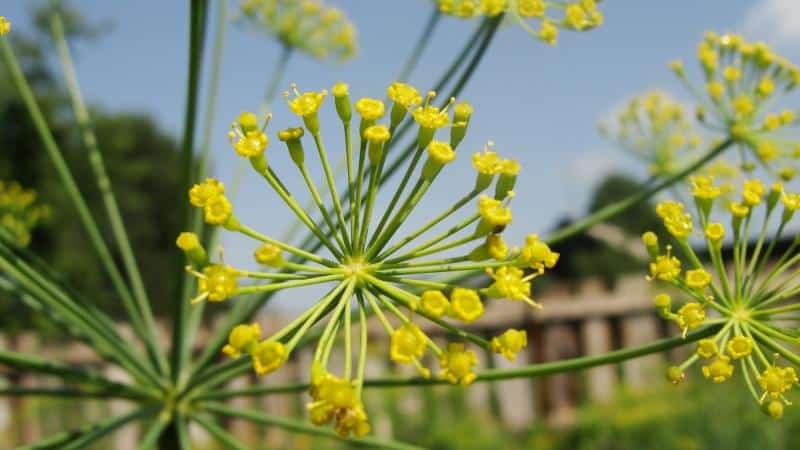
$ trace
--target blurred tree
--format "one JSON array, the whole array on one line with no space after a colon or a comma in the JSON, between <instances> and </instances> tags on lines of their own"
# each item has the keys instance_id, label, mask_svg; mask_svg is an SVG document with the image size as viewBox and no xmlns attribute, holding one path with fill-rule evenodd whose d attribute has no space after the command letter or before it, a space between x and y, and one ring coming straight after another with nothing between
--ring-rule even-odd
<instances>
[{"instance_id":1,"label":"blurred tree","mask_svg":"<svg viewBox=\"0 0 800 450\"><path fill-rule=\"evenodd\" d=\"M175 288L169 267L169 253L178 232L178 219L174 206L162 200L177 197L178 182L171 168L178 165L179 152L174 138L161 130L151 118L143 114L105 112L98 108L92 108L94 126L110 179L124 218L157 314L170 310L170 292ZM37 191L41 202L50 205L53 214L50 222L34 233L31 249L51 265L92 302L119 317L122 310L90 244L71 203L68 199L36 132L28 113L13 88L6 70L0 70L0 180L15 180ZM45 47L34 38L16 32L11 35L25 71L32 83L43 111L58 143L112 251L116 251L103 206L65 90L47 65ZM0 296L0 327L28 326L36 317L17 301ZM79 37L96 37L98 32L73 13L69 16L70 34ZM35 14L37 24L42 24L41 14Z\"/></svg>"},{"instance_id":2,"label":"blurred tree","mask_svg":"<svg viewBox=\"0 0 800 450\"><path fill-rule=\"evenodd\" d=\"M569 282L570 286L577 288L575 282L588 278L600 278L609 289L613 287L620 276L627 273L642 271L645 263L638 257L625 250L623 246L614 245L596 236L605 234L605 229L594 233L590 230L560 243L556 248L562 255L552 275L558 280ZM651 202L644 202L633 207L627 213L619 215L604 223L617 234L634 242L638 242L638 238L645 230L659 230L661 226L660 221ZM587 213L592 213L610 204L623 199L642 189L642 185L627 175L619 174L611 174L600 182L592 195ZM556 229L567 226L571 223L571 219L561 219Z\"/></svg>"}]
</instances>

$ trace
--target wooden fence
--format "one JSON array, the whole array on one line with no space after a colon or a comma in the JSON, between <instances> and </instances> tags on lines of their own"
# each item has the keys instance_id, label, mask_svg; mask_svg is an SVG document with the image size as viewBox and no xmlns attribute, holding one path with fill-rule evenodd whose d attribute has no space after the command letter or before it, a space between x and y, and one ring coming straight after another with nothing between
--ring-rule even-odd
<instances>
[{"instance_id":1,"label":"wooden fence","mask_svg":"<svg viewBox=\"0 0 800 450\"><path fill-rule=\"evenodd\" d=\"M651 286L640 276L622 278L614 290L606 290L599 282L589 281L573 292L557 287L549 289L541 300L545 308L537 311L520 302L501 300L490 303L484 317L470 331L488 337L497 335L509 328L526 329L530 346L513 362L488 354L479 355L483 367L490 365L507 368L586 355L596 355L620 348L640 345L678 332L653 314ZM661 379L662 354L628 361L618 366L597 367L584 372L553 375L534 379L519 379L488 384L475 384L467 390L467 402L484 409L491 403L498 405L496 413L510 429L520 429L543 420L554 426L565 426L573 421L576 406L584 401L607 402L620 384L636 389ZM13 448L14 444L34 442L45 434L53 432L53 422L57 429L78 425L88 419L124 413L131 406L124 401L99 402L62 400L42 411L40 399L0 398L0 437L0 449ZM122 375L118 368L104 366L91 350L79 344L65 346L50 342L40 342L33 333L0 338L0 347L48 357L71 364L91 366L117 379ZM244 377L232 383L239 388L252 383L273 384L307 379L312 349L302 349L280 370L264 378ZM231 404L247 407L256 407L277 415L296 414L307 400L305 394L271 396L266 399L234 399ZM36 375L4 373L0 366L0 383L27 387L52 385L53 381ZM227 426L245 441L253 442L261 438L261 431L244 422L233 421ZM139 431L133 426L114 434L114 449L134 448ZM381 415L379 407L370 409L377 434L391 434L391 422ZM417 410L422 400L414 395L415 388L403 388L403 410ZM383 376L392 367L383 359L374 359L368 363L368 376ZM258 318L264 329L275 329L285 319L268 313ZM377 322L370 323L370 343L387 337ZM431 326L424 329L434 340L441 341L445 338L438 327ZM280 446L287 437L280 433L268 433L273 446ZM59 406L67 411L67 418L56 419L52 416ZM202 349L208 334L199 333L196 347ZM386 355L386 341L376 344L385 347L374 354ZM366 390L366 398L377 394L378 390ZM200 442L206 440L198 430L194 430ZM123 332L129 334L128 328L122 325Z\"/></svg>"}]
</instances>

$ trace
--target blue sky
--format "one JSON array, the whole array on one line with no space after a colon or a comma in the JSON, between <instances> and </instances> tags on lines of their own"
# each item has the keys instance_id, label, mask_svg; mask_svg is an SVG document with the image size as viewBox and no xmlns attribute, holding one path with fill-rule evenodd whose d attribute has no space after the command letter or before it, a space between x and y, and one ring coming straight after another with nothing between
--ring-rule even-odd
<instances>
[{"instance_id":1,"label":"blue sky","mask_svg":"<svg viewBox=\"0 0 800 450\"><path fill-rule=\"evenodd\" d=\"M594 183L615 168L627 168L644 177L642 169L598 135L595 125L631 95L656 87L677 93L677 98L686 97L666 66L674 57L693 62L696 45L705 29L743 31L749 39L766 39L796 61L800 53L800 8L796 0L707 0L700 2L629 1L609 0L601 4L607 22L600 28L584 34L564 33L555 49L543 45L512 24L502 27L470 84L460 97L474 105L475 112L458 160L441 177L421 211L433 211L469 189L475 176L467 157L491 139L500 153L518 159L523 166L514 207L515 220L508 234L514 240L532 231L546 232L561 215L581 215ZM164 131L179 137L183 112L189 2L140 0L128 2L77 0L73 3L92 20L111 19L115 29L101 41L78 47L76 68L87 99L108 109L144 111L155 116ZM380 97L399 69L433 7L427 0L328 0L343 9L358 28L360 51L355 59L344 64L320 63L298 53L292 59L283 86L294 80L302 90L329 88L339 79L350 83L352 96ZM225 182L232 178L238 160L224 136L239 111L256 109L279 51L278 45L264 35L229 26L227 36L216 119L213 130L213 173ZM256 176L248 173L234 207L243 221L266 233L279 236L291 220L290 213ZM410 81L424 91L437 78L477 23L444 17ZM331 154L341 155L340 125L332 112L334 103L327 101L322 118L323 134ZM301 192L295 171L275 138L267 154L276 170ZM31 1L6 0L0 10L20 29L26 29ZM226 258L235 263L248 261L253 244L235 239L226 239ZM299 123L280 100L274 105L273 131ZM418 214L409 220L409 226L420 223L427 214Z\"/></svg>"}]
</instances>

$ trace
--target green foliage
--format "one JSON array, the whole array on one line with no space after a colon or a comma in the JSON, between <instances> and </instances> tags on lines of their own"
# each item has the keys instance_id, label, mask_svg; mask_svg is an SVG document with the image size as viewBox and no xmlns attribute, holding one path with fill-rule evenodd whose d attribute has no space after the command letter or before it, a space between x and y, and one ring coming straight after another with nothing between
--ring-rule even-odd
<instances>
[{"instance_id":1,"label":"green foliage","mask_svg":"<svg viewBox=\"0 0 800 450\"><path fill-rule=\"evenodd\" d=\"M162 199L179 197L179 185L172 168L177 166L179 157L176 140L159 128L151 118L141 113L109 113L98 109L93 111L94 127L112 185L130 233L130 239L141 261L149 261L141 267L146 286L160 287L150 292L157 315L170 309L175 280L168 267L179 225L175 209ZM112 296L107 277L99 270L96 255L87 249L85 233L58 178L54 176L52 163L43 150L41 142L27 111L15 93L6 71L0 71L0 150L0 180L15 180L38 192L40 201L51 206L53 217L37 231L31 249L58 271L69 284L81 292L92 292L91 300L117 318L122 316L122 310L117 299ZM57 82L44 62L42 49L32 41L17 37L16 47L23 49L23 68L34 83L40 104L86 199L105 236L111 235L98 188L89 166L87 155L62 85ZM28 309L17 302L2 300L0 304L0 327L28 327L32 317Z\"/></svg>"}]
</instances>

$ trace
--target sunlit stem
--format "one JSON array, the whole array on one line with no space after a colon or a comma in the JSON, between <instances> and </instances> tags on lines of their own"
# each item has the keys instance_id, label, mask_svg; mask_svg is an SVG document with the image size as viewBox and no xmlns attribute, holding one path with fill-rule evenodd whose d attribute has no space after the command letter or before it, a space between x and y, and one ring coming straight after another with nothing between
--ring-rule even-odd
<instances>
[{"instance_id":1,"label":"sunlit stem","mask_svg":"<svg viewBox=\"0 0 800 450\"><path fill-rule=\"evenodd\" d=\"M796 365L800 365L800 357L786 349L757 327L754 327L750 329L755 336L768 347L772 350ZM751 324L755 324L755 322L751 322Z\"/></svg>"},{"instance_id":2,"label":"sunlit stem","mask_svg":"<svg viewBox=\"0 0 800 450\"><path fill-rule=\"evenodd\" d=\"M293 335L291 339L287 344L288 353L292 351L302 337L334 300L337 299L342 290L345 290L345 296L352 295L353 281L346 281L341 283L335 288L325 297L318 302L318 305L308 317L300 328ZM336 313L334 312L332 317L336 317ZM336 321L330 321L329 324Z\"/></svg>"},{"instance_id":3,"label":"sunlit stem","mask_svg":"<svg viewBox=\"0 0 800 450\"><path fill-rule=\"evenodd\" d=\"M235 295L242 295L247 294L271 292L284 289L320 284L328 282L342 280L344 275L340 274L334 274L332 275L325 275L315 276L302 280L294 280L277 283L271 283L264 285L250 286L239 288L235 291Z\"/></svg>"},{"instance_id":4,"label":"sunlit stem","mask_svg":"<svg viewBox=\"0 0 800 450\"><path fill-rule=\"evenodd\" d=\"M330 267L337 267L340 265L335 262L292 246L271 238L267 237L247 226L239 223L232 231L237 231L247 236L262 242L277 246L283 250L289 252L313 262Z\"/></svg>"},{"instance_id":5,"label":"sunlit stem","mask_svg":"<svg viewBox=\"0 0 800 450\"><path fill-rule=\"evenodd\" d=\"M385 261L389 264L396 263L434 253L433 249L442 249L442 246L438 247L432 247L435 245L476 222L480 219L479 213L474 215L453 227L440 234L426 242L414 248L408 252L398 257ZM446 249L469 242L483 236L473 234L457 241L458 245L452 245L443 249Z\"/></svg>"},{"instance_id":6,"label":"sunlit stem","mask_svg":"<svg viewBox=\"0 0 800 450\"><path fill-rule=\"evenodd\" d=\"M334 223L327 209L323 203L318 191L305 165L300 163L299 168L311 195L313 203L315 203L323 218L328 226L330 233L336 240L340 247L344 250L349 249L349 244L345 243L336 231L337 227ZM347 234L345 230L338 227L344 239L347 239Z\"/></svg>"},{"instance_id":7,"label":"sunlit stem","mask_svg":"<svg viewBox=\"0 0 800 450\"><path fill-rule=\"evenodd\" d=\"M754 271L751 270L751 273L757 274L761 273L765 265L768 261L773 252L776 245L779 241L785 228L786 222L782 221L779 226L774 236L766 250L758 263L758 265ZM747 294L749 295L752 294L752 290L755 288L757 279L756 281L755 277L748 286Z\"/></svg>"},{"instance_id":8,"label":"sunlit stem","mask_svg":"<svg viewBox=\"0 0 800 450\"><path fill-rule=\"evenodd\" d=\"M377 261L382 261L418 237L450 216L479 195L481 191L473 190L456 202L456 203L439 215L419 229L409 235L385 251L376 258Z\"/></svg>"},{"instance_id":9,"label":"sunlit stem","mask_svg":"<svg viewBox=\"0 0 800 450\"><path fill-rule=\"evenodd\" d=\"M327 154L324 147L320 133L318 132L312 134L323 169L330 194L338 220L339 229L348 245L352 248L352 243L348 241L346 230L346 223L341 205L337 188L330 166ZM331 228L333 234L335 229ZM351 241L355 238L351 237L350 241Z\"/></svg>"},{"instance_id":10,"label":"sunlit stem","mask_svg":"<svg viewBox=\"0 0 800 450\"><path fill-rule=\"evenodd\" d=\"M357 247L359 251L363 253L369 229L373 209L378 187L378 183L381 177L390 140L382 144L382 150L380 159L377 166L372 166L370 171L369 184L367 194L366 205L364 209L363 218L357 241ZM369 260L371 256L367 255L365 259ZM394 129L391 129L390 134L394 132Z\"/></svg>"},{"instance_id":11,"label":"sunlit stem","mask_svg":"<svg viewBox=\"0 0 800 450\"><path fill-rule=\"evenodd\" d=\"M368 337L368 329L364 301L361 295L359 294L358 302L360 331L359 354L357 373L357 380L356 389L357 397L360 398L364 380L367 357Z\"/></svg>"},{"instance_id":12,"label":"sunlit stem","mask_svg":"<svg viewBox=\"0 0 800 450\"><path fill-rule=\"evenodd\" d=\"M355 205L351 204L350 210L351 234L354 238L360 235L360 217L362 198L362 191L366 159L367 142L362 136L360 140L360 146L358 159L356 179L354 180L355 186L350 189L355 189Z\"/></svg>"},{"instance_id":13,"label":"sunlit stem","mask_svg":"<svg viewBox=\"0 0 800 450\"><path fill-rule=\"evenodd\" d=\"M337 258L341 258L341 254L333 244L322 232L285 188L269 167L267 170L259 171L262 176L287 205L306 226Z\"/></svg>"},{"instance_id":14,"label":"sunlit stem","mask_svg":"<svg viewBox=\"0 0 800 450\"><path fill-rule=\"evenodd\" d=\"M429 273L436 273L481 270L484 270L488 268L495 268L505 266L511 263L508 261L496 261L492 262L488 262L465 264L445 265L430 267L416 267L400 268L380 271L380 275L388 275L390 276Z\"/></svg>"},{"instance_id":15,"label":"sunlit stem","mask_svg":"<svg viewBox=\"0 0 800 450\"><path fill-rule=\"evenodd\" d=\"M415 169L418 164L425 149L418 146L408 166L404 175L384 213L370 240L369 247L373 247L379 240L387 223L397 204L413 174Z\"/></svg>"},{"instance_id":16,"label":"sunlit stem","mask_svg":"<svg viewBox=\"0 0 800 450\"><path fill-rule=\"evenodd\" d=\"M431 185L432 180L420 178L409 195L406 201L398 210L394 218L383 234L383 237L376 242L369 254L371 257L379 253L385 246L414 209Z\"/></svg>"}]
</instances>

